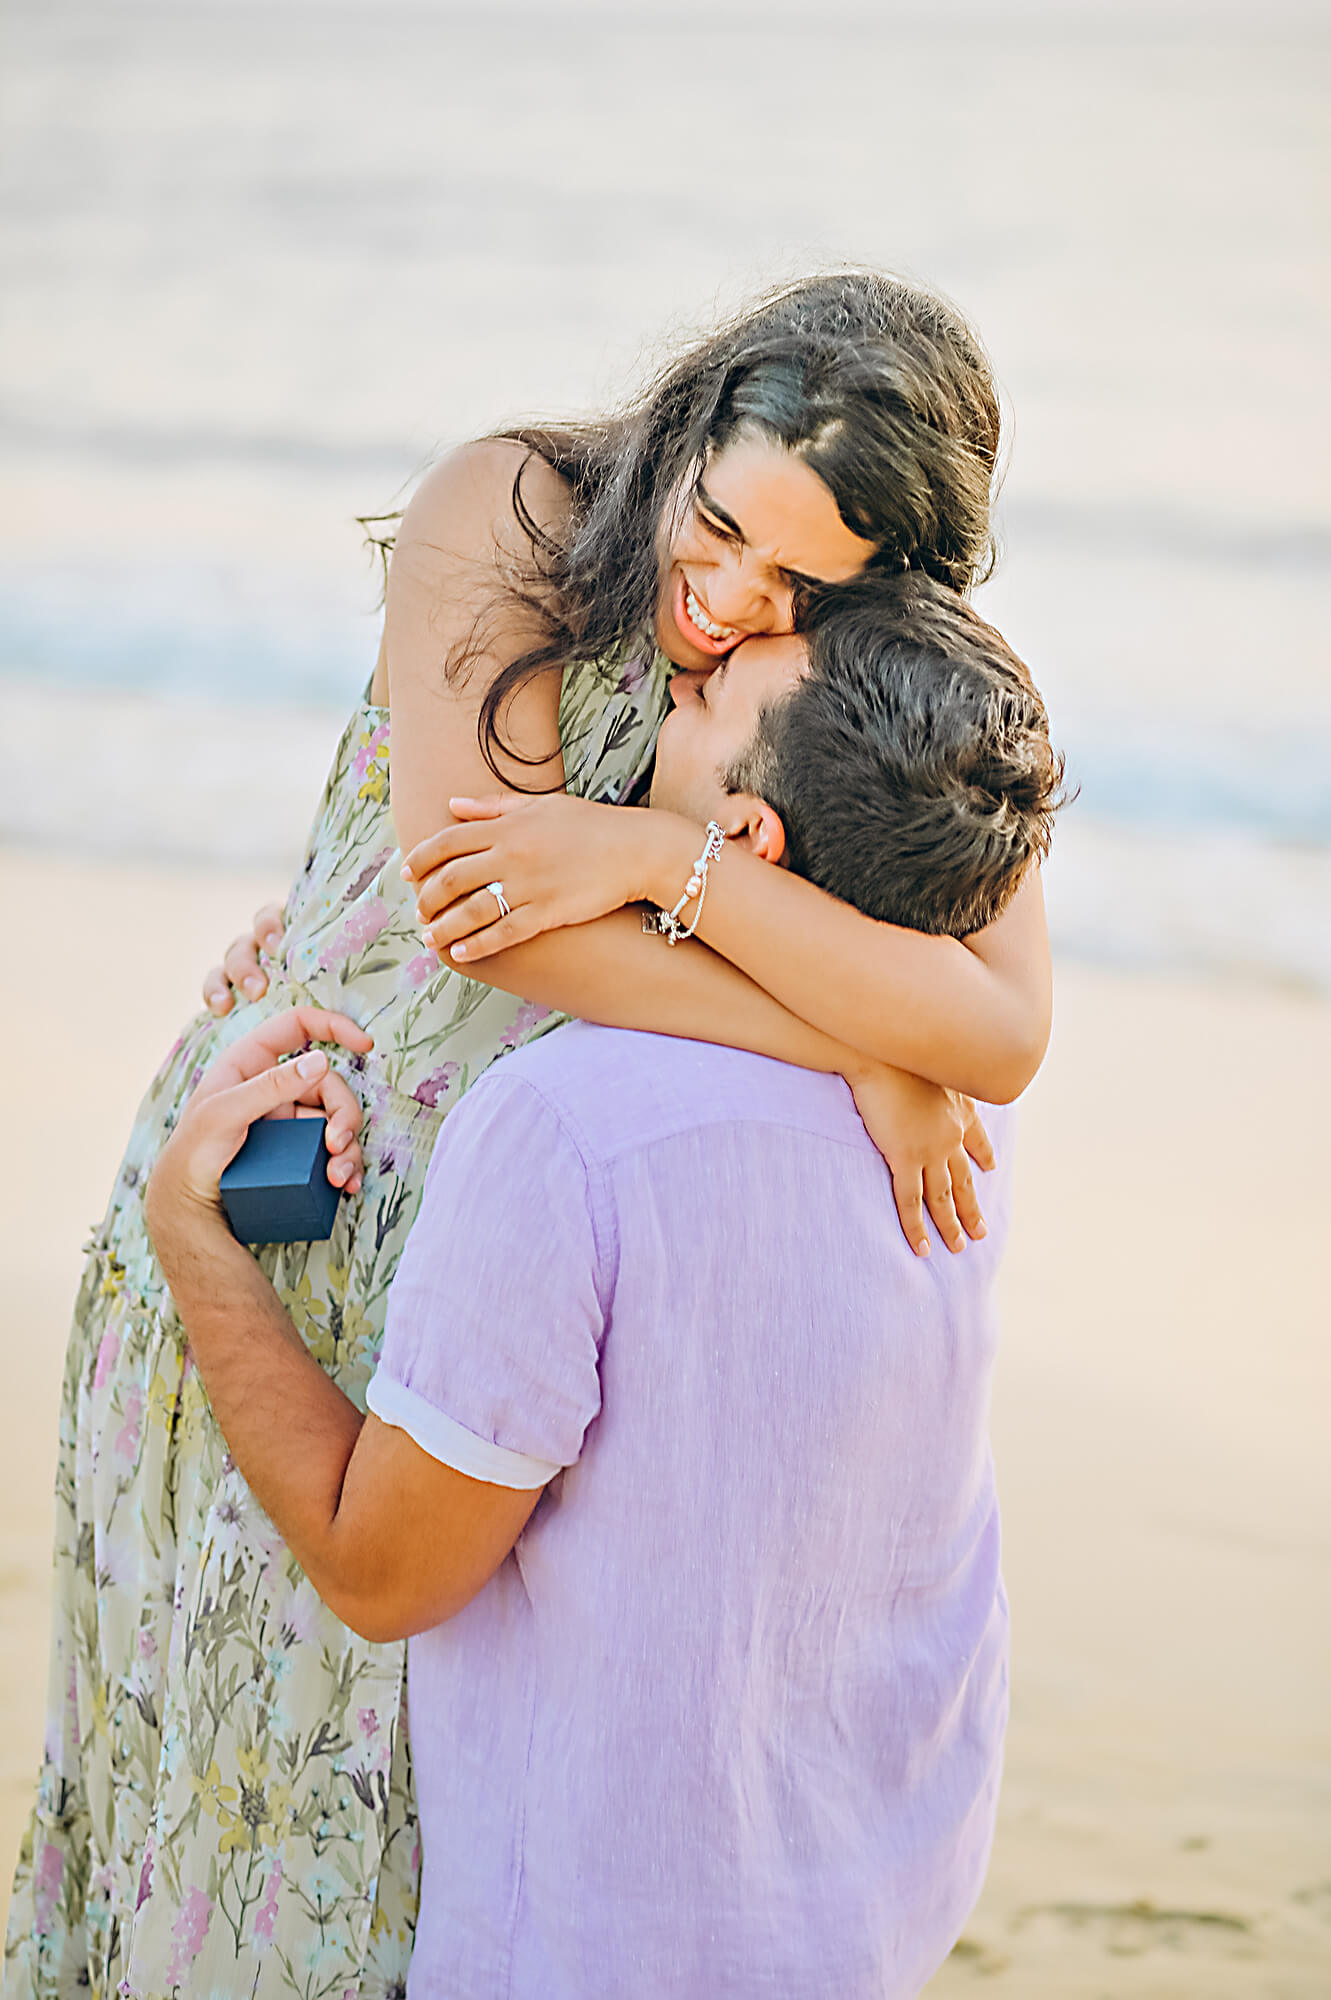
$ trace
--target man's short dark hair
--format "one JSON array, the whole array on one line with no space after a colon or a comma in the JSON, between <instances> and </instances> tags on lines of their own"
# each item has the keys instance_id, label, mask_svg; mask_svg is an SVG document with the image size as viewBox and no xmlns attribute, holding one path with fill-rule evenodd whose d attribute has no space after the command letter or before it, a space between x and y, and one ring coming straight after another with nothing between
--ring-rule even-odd
<instances>
[{"instance_id":1,"label":"man's short dark hair","mask_svg":"<svg viewBox=\"0 0 1331 2000\"><path fill-rule=\"evenodd\" d=\"M781 815L791 869L876 919L925 932L965 936L995 920L1034 856L1048 853L1053 814L1062 801L1063 760L1051 748L1046 711L1027 669L1002 638L958 594L914 571L890 577L872 576L821 597L805 622L810 669L788 698L763 711L748 747L724 774L726 788L759 796Z\"/></svg>"}]
</instances>

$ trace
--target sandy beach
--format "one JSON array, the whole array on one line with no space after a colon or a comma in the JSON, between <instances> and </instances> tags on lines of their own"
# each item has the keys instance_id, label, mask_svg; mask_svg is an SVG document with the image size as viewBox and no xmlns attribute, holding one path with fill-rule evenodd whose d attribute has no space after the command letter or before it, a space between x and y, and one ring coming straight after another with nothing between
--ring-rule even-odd
<instances>
[{"instance_id":1,"label":"sandy beach","mask_svg":"<svg viewBox=\"0 0 1331 2000\"><path fill-rule=\"evenodd\" d=\"M1061 974L1055 1043L1020 1128L1018 1217L1004 1277L1004 1342L994 1422L1015 1633L1013 1722L998 1839L986 1894L934 1993L1271 2000L1325 1993L1331 1950L1327 1597L1331 1472L1321 1433L1328 1372L1323 1254L1331 1008L1293 993L1068 969ZM269 873L72 864L4 851L0 881L10 940L0 992L13 1135L0 1212L7 1283L0 1444L6 1503L0 1554L0 1840L6 1882L41 1738L50 1488L61 1354L83 1238L100 1209L136 1098L193 1002L202 968L276 882Z\"/></svg>"}]
</instances>

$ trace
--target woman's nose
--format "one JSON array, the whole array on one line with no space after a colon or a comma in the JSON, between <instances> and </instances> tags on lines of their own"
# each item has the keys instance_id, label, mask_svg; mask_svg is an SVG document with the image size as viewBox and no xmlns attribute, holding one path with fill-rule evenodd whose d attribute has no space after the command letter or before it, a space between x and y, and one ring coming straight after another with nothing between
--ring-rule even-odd
<instances>
[{"instance_id":1,"label":"woman's nose","mask_svg":"<svg viewBox=\"0 0 1331 2000\"><path fill-rule=\"evenodd\" d=\"M758 569L743 556L713 570L708 587L708 607L714 620L743 632L757 634L790 632L794 629L792 589L779 578Z\"/></svg>"}]
</instances>

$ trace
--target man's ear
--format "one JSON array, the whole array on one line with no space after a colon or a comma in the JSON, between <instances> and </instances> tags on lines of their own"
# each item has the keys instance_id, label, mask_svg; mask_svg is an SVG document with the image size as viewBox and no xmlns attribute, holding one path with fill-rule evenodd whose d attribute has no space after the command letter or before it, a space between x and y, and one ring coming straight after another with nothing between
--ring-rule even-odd
<instances>
[{"instance_id":1,"label":"man's ear","mask_svg":"<svg viewBox=\"0 0 1331 2000\"><path fill-rule=\"evenodd\" d=\"M738 793L731 795L730 825L727 829L727 839L734 844L744 846L760 859L776 865L786 865L786 838L784 826L779 814L765 801L753 795Z\"/></svg>"}]
</instances>

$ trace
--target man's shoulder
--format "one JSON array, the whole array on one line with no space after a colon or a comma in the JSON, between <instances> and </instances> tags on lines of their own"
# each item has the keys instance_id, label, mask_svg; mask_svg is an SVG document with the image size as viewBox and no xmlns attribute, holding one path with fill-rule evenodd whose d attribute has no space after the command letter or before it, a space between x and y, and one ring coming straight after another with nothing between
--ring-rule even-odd
<instances>
[{"instance_id":1,"label":"man's shoulder","mask_svg":"<svg viewBox=\"0 0 1331 2000\"><path fill-rule=\"evenodd\" d=\"M607 1164L624 1154L681 1132L711 1125L778 1124L862 1149L869 1144L849 1091L840 1078L818 1075L745 1051L675 1037L574 1022L504 1058L477 1087L525 1089L541 1100L558 1119L585 1158Z\"/></svg>"}]
</instances>

